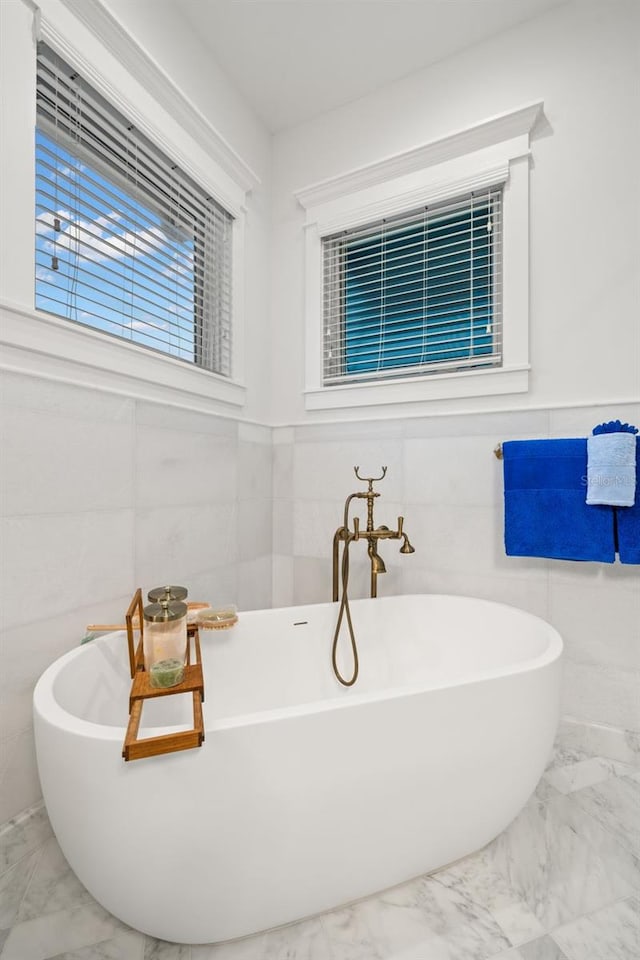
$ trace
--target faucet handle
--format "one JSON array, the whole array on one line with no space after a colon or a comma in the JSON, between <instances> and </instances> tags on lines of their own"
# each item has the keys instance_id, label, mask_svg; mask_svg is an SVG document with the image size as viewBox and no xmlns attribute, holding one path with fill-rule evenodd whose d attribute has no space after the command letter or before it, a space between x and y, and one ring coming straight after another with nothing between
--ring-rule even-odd
<instances>
[{"instance_id":1,"label":"faucet handle","mask_svg":"<svg viewBox=\"0 0 640 960\"><path fill-rule=\"evenodd\" d=\"M354 540L358 540L360 532L359 529L360 522L360 518L356 516L353 517L354 533Z\"/></svg>"},{"instance_id":2,"label":"faucet handle","mask_svg":"<svg viewBox=\"0 0 640 960\"><path fill-rule=\"evenodd\" d=\"M381 480L386 476L387 469L386 465L381 467L382 471L382 475L379 477L364 477L360 476L359 471L359 466L354 466L354 471L357 478L362 481L370 483L377 482Z\"/></svg>"},{"instance_id":3,"label":"faucet handle","mask_svg":"<svg viewBox=\"0 0 640 960\"><path fill-rule=\"evenodd\" d=\"M397 527L397 533L399 537L402 536L403 532L403 527L404 517L402 516L398 516Z\"/></svg>"}]
</instances>

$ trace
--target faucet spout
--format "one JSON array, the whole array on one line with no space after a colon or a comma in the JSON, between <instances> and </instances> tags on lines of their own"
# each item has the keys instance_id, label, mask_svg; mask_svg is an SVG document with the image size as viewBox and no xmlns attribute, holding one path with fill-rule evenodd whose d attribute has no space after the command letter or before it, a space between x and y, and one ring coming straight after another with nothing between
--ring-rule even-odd
<instances>
[{"instance_id":1,"label":"faucet spout","mask_svg":"<svg viewBox=\"0 0 640 960\"><path fill-rule=\"evenodd\" d=\"M362 539L367 541L367 551L370 562L371 584L370 597L377 597L377 575L386 572L386 566L378 551L378 542L384 540L403 540L399 551L403 554L411 554L415 551L403 529L404 517L398 516L396 530L382 524L376 527L374 519L374 502L381 494L372 487L374 483L385 477L386 467L382 467L382 474L378 477L364 477L359 474L359 467L354 467L356 476L367 483L367 490L351 493L345 501L343 525L335 533L333 544L333 599L337 602L339 595L339 560L340 546L346 551L351 543ZM350 528L350 506L353 500L366 500L367 506L366 527L360 528L360 521L358 517L353 517L353 532Z\"/></svg>"},{"instance_id":2,"label":"faucet spout","mask_svg":"<svg viewBox=\"0 0 640 960\"><path fill-rule=\"evenodd\" d=\"M386 567L383 560L378 553L374 544L370 544L367 551L371 561L372 572L376 575L386 573Z\"/></svg>"}]
</instances>

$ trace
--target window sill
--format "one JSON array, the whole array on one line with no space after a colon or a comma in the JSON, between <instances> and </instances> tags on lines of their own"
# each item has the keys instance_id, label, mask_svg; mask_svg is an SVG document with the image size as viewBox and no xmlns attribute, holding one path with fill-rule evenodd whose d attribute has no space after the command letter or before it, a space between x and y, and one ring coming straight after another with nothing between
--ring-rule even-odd
<instances>
[{"instance_id":1,"label":"window sill","mask_svg":"<svg viewBox=\"0 0 640 960\"><path fill-rule=\"evenodd\" d=\"M486 396L528 392L529 366L513 366L487 370L479 370L379 381L369 384L346 384L305 391L305 409L310 410L323 410L353 407L365 407L398 403L413 403L425 401Z\"/></svg>"},{"instance_id":2,"label":"window sill","mask_svg":"<svg viewBox=\"0 0 640 960\"><path fill-rule=\"evenodd\" d=\"M229 408L242 408L246 399L246 388L240 383L179 360L112 337L25 306L2 300L0 304L0 343L2 350L0 369L65 382L154 402L166 403L210 413L231 412Z\"/></svg>"}]
</instances>

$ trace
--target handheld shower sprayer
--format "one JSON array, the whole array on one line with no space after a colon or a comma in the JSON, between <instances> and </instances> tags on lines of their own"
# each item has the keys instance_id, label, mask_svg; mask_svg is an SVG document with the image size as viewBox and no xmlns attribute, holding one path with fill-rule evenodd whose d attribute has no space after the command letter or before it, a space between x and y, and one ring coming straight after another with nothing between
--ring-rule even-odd
<instances>
[{"instance_id":1,"label":"handheld shower sprayer","mask_svg":"<svg viewBox=\"0 0 640 960\"><path fill-rule=\"evenodd\" d=\"M354 469L357 478L367 483L368 487L366 491L358 491L349 495L345 501L343 525L336 531L333 541L333 600L338 601L341 587L340 607L333 641L332 658L334 672L339 682L346 686L352 686L357 679L359 668L358 653L348 600L349 560L349 549L352 542L363 539L367 541L367 551L370 561L370 594L373 599L377 596L377 576L386 572L386 566L378 551L379 540L394 539L402 539L400 554L410 554L416 552L403 529L404 518L399 515L396 530L390 530L385 524L375 528L373 515L374 509L374 499L381 495L373 489L373 484L386 477L387 467L382 467L381 477L360 477L358 465ZM346 616L353 656L353 673L350 680L346 680L341 674L337 665L336 652L341 625L344 616ZM349 528L349 510L351 502L354 498L367 500L367 522L365 531L360 531L360 521L358 517L353 517L353 532ZM343 546L341 563L339 555L341 542Z\"/></svg>"}]
</instances>

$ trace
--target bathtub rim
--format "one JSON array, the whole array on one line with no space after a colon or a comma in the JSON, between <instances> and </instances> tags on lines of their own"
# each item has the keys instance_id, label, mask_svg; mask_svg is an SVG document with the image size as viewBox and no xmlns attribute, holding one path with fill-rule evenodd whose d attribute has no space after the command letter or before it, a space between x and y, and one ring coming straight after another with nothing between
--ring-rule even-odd
<instances>
[{"instance_id":1,"label":"bathtub rim","mask_svg":"<svg viewBox=\"0 0 640 960\"><path fill-rule=\"evenodd\" d=\"M537 656L501 667L462 676L454 682L443 682L428 684L407 684L361 694L351 694L345 701L337 698L314 700L304 704L258 711L225 717L207 725L205 708L205 733L214 733L257 724L273 723L290 718L357 707L369 703L397 699L445 689L454 689L504 677L533 672L559 660L565 647L561 635L548 621L519 607L493 600L452 594L426 594L415 593L379 599L384 600L419 597L442 598L454 600L469 600L482 605L507 609L539 623L547 635L547 646ZM47 667L38 680L33 693L34 720L39 719L51 726L79 737L117 743L121 743L126 733L126 723L121 726L97 723L81 718L64 708L54 696L54 686L57 678L74 659L87 653L88 645L80 645L64 654ZM298 610L334 605L328 602L246 611L244 615ZM166 727L145 727L145 736L150 737L180 729L180 724ZM125 639L125 631L113 631L91 641L91 645L109 641L118 635ZM375 602L368 598L352 601L352 605L362 602ZM127 653L123 641L123 656Z\"/></svg>"}]
</instances>

